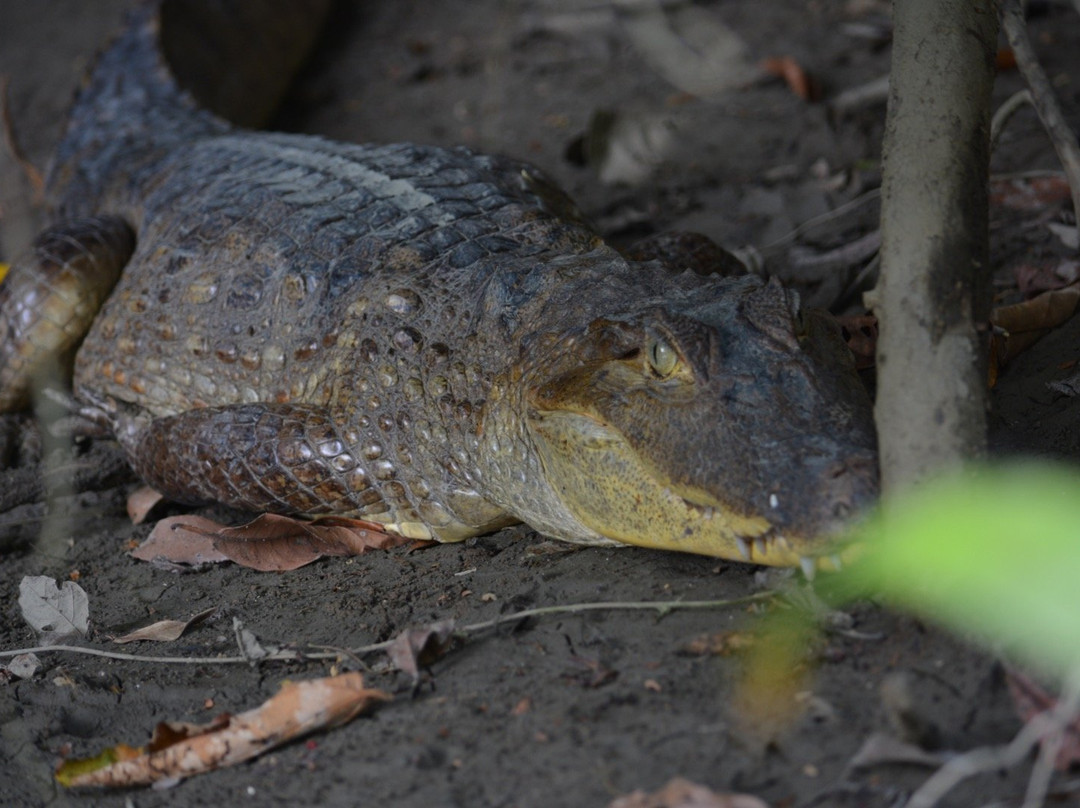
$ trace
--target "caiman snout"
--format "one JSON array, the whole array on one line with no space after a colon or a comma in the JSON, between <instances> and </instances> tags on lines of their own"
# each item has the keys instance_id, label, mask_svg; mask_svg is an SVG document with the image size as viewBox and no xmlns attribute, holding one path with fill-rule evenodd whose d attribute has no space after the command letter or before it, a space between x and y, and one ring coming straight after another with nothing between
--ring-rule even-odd
<instances>
[{"instance_id":1,"label":"caiman snout","mask_svg":"<svg viewBox=\"0 0 1080 808\"><path fill-rule=\"evenodd\" d=\"M839 458L831 459L819 473L812 473L807 477L812 484L805 495L806 501L798 503L797 512L790 515L781 510L775 523L779 529L790 525L800 533L812 535L836 535L851 524L853 518L868 511L877 498L879 487L878 461L875 453L859 452Z\"/></svg>"}]
</instances>

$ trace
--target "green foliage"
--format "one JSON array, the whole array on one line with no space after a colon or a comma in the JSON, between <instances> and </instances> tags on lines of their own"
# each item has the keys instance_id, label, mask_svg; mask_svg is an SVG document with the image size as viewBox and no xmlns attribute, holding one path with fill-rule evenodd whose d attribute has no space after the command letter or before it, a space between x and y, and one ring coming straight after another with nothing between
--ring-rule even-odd
<instances>
[{"instance_id":1,"label":"green foliage","mask_svg":"<svg viewBox=\"0 0 1080 808\"><path fill-rule=\"evenodd\" d=\"M857 538L866 545L866 555L826 587L845 597L871 593L903 609L960 632L973 634L986 642L1043 669L1061 675L1080 664L1080 471L1056 465L1029 463L973 467L958 476L935 481L893 501L859 531Z\"/></svg>"}]
</instances>

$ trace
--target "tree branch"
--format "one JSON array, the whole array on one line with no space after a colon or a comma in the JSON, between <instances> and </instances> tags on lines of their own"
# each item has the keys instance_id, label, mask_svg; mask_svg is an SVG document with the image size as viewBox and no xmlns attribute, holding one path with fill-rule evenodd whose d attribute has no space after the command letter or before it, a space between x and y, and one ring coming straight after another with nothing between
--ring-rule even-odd
<instances>
[{"instance_id":1,"label":"tree branch","mask_svg":"<svg viewBox=\"0 0 1080 808\"><path fill-rule=\"evenodd\" d=\"M1000 0L897 0L889 103L885 130L882 196L882 279L867 300L878 315L881 329L877 350L878 388L875 414L879 428L883 483L886 493L985 451L985 323L989 315L987 179L989 151L990 92L993 79Z\"/></svg>"},{"instance_id":2,"label":"tree branch","mask_svg":"<svg viewBox=\"0 0 1080 808\"><path fill-rule=\"evenodd\" d=\"M1065 119L1064 114L1047 76L1036 58L1028 33L1020 0L1006 0L1003 22L1003 29L1016 58L1018 68L1029 88L1031 101L1052 143L1068 179L1078 228L1080 228L1080 147L1075 134Z\"/></svg>"}]
</instances>

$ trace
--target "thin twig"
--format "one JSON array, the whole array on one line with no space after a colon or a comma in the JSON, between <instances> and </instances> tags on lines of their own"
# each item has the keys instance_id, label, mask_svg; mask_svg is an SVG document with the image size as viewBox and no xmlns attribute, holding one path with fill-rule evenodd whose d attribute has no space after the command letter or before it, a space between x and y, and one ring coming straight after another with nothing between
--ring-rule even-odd
<instances>
[{"instance_id":1,"label":"thin twig","mask_svg":"<svg viewBox=\"0 0 1080 808\"><path fill-rule=\"evenodd\" d=\"M856 295L860 289L864 289L868 284L868 279L876 276L879 271L881 261L880 252L871 258L860 270L852 280L836 299L835 306L836 310L845 310L853 303ZM861 300L856 301L865 308L870 310L871 306ZM869 294L870 290L866 289L865 293Z\"/></svg>"},{"instance_id":2,"label":"thin twig","mask_svg":"<svg viewBox=\"0 0 1080 808\"><path fill-rule=\"evenodd\" d=\"M1053 730L1041 739L1042 745L1030 776L1024 802L1021 808L1039 808L1044 805L1059 753L1065 741L1066 725L1076 720L1077 715L1080 710L1080 670L1074 670L1067 679L1062 693L1052 713L1054 724Z\"/></svg>"},{"instance_id":3,"label":"thin twig","mask_svg":"<svg viewBox=\"0 0 1080 808\"><path fill-rule=\"evenodd\" d=\"M801 223L784 235L764 246L760 250L767 251L796 240L810 229L837 219L857 208L880 197L880 188L873 188L831 210L813 217ZM1036 169L1032 170L994 174L989 177L991 182L1021 179L1028 179L1062 175L1063 172L1056 170ZM1013 99L1009 98L995 114L995 121ZM1074 1L1080 4L1080 0Z\"/></svg>"},{"instance_id":4,"label":"thin twig","mask_svg":"<svg viewBox=\"0 0 1080 808\"><path fill-rule=\"evenodd\" d=\"M1076 669L1068 677L1065 692L1053 709L1033 716L1021 729L1009 744L1003 747L980 747L952 759L927 780L911 797L905 808L932 808L955 786L969 777L985 772L1011 768L1026 759L1035 745L1055 734L1060 734L1068 723L1076 719L1080 705L1080 669ZM1046 782L1035 782L1033 776L1023 808L1031 808L1042 804L1042 798L1038 792L1041 787L1045 791Z\"/></svg>"},{"instance_id":5,"label":"thin twig","mask_svg":"<svg viewBox=\"0 0 1080 808\"><path fill-rule=\"evenodd\" d=\"M880 188L873 188L831 210L813 217L799 224L792 230L760 249L768 250L795 240L809 229L841 217L859 206L877 199L880 195ZM1003 181L1063 176L1063 171L1050 169L1035 169L1029 170L991 174L990 179L991 183Z\"/></svg>"},{"instance_id":6,"label":"thin twig","mask_svg":"<svg viewBox=\"0 0 1080 808\"><path fill-rule=\"evenodd\" d=\"M575 614L590 611L639 610L656 611L661 618L671 611L699 609L716 609L759 602L776 598L776 593L768 591L739 598L707 601L613 602L592 602L542 607L520 611L457 628L455 634L471 635L509 623L531 618L562 614ZM181 657L150 656L68 645L53 645L10 650L0 650L0 658L32 653L65 652L121 660L165 664L250 664L252 660L247 656ZM342 655L341 651L308 653L298 650L280 650L269 654L257 661L287 661L335 659ZM393 644L394 639L344 650L345 653L359 656L385 650Z\"/></svg>"},{"instance_id":7,"label":"thin twig","mask_svg":"<svg viewBox=\"0 0 1080 808\"><path fill-rule=\"evenodd\" d=\"M885 103L888 97L890 76L887 74L863 84L842 91L829 102L830 109L838 113L846 113L858 108L877 103Z\"/></svg>"},{"instance_id":8,"label":"thin twig","mask_svg":"<svg viewBox=\"0 0 1080 808\"><path fill-rule=\"evenodd\" d=\"M1052 143L1068 179L1077 220L1080 228L1080 146L1075 135L1066 121L1059 103L1046 74L1036 59L1028 34L1021 0L1007 0L1002 21L1002 27L1015 56L1018 68L1032 94L1033 104Z\"/></svg>"},{"instance_id":9,"label":"thin twig","mask_svg":"<svg viewBox=\"0 0 1080 808\"><path fill-rule=\"evenodd\" d=\"M795 240L809 229L818 225L834 220L863 205L880 197L880 188L873 188L831 210L806 220L787 233L760 249L766 251Z\"/></svg>"},{"instance_id":10,"label":"thin twig","mask_svg":"<svg viewBox=\"0 0 1080 808\"><path fill-rule=\"evenodd\" d=\"M830 250L817 251L806 248L792 248L791 263L800 272L819 270L824 267L846 268L867 261L875 255L880 248L881 239L880 230L874 230L862 236Z\"/></svg>"},{"instance_id":11,"label":"thin twig","mask_svg":"<svg viewBox=\"0 0 1080 808\"><path fill-rule=\"evenodd\" d=\"M994 113L991 122L990 145L990 154L995 151L1001 134L1011 117L1025 104L1035 104L1030 90L1025 89L1015 93L1003 102Z\"/></svg>"},{"instance_id":12,"label":"thin twig","mask_svg":"<svg viewBox=\"0 0 1080 808\"><path fill-rule=\"evenodd\" d=\"M1061 726L1042 740L1039 752L1030 775L1024 801L1021 808L1040 808L1045 805L1045 800L1058 756L1064 741L1064 730Z\"/></svg>"},{"instance_id":13,"label":"thin twig","mask_svg":"<svg viewBox=\"0 0 1080 808\"><path fill-rule=\"evenodd\" d=\"M65 652L118 660L148 662L164 664L222 664L249 663L248 658L241 656L197 657L166 657L148 656L76 646L54 645L4 651L0 651L0 657L8 657L31 653ZM280 659L285 658L280 651L264 659ZM298 657L293 652L288 658L294 660ZM310 658L320 658L317 654Z\"/></svg>"},{"instance_id":14,"label":"thin twig","mask_svg":"<svg viewBox=\"0 0 1080 808\"><path fill-rule=\"evenodd\" d=\"M1001 182L1005 182L1019 180L1025 180L1051 178L1061 178L1065 177L1064 172L1057 169L1031 169L1025 170L999 173L990 175L990 180L991 184Z\"/></svg>"},{"instance_id":15,"label":"thin twig","mask_svg":"<svg viewBox=\"0 0 1080 808\"><path fill-rule=\"evenodd\" d=\"M621 602L594 602L543 607L525 610L461 627L459 631L469 634L497 627L503 624L528 618L560 614L573 614L591 611L614 610L655 610L660 618L675 610L713 609L754 603L774 599L778 593L767 591L739 598L708 601L661 601Z\"/></svg>"}]
</instances>

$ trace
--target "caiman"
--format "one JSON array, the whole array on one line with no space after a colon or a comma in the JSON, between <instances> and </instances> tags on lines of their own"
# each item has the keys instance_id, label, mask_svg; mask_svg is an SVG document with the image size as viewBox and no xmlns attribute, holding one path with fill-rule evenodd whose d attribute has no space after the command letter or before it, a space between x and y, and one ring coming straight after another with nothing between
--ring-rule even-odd
<instances>
[{"instance_id":1,"label":"caiman","mask_svg":"<svg viewBox=\"0 0 1080 808\"><path fill-rule=\"evenodd\" d=\"M877 459L871 407L837 327L824 313L800 309L797 295L774 281L687 270L676 239L662 260L629 260L605 243L542 171L513 159L421 144L356 145L241 128L264 118L315 33L324 2L285 0L265 4L167 0L140 5L117 40L101 54L79 92L46 185L55 222L14 266L0 290L0 388L6 410L24 406L35 372L51 355L74 352L74 397L105 421L142 480L181 503L219 502L249 511L362 518L406 537L452 542L522 521L546 536L581 544L624 543L776 565L833 566L828 537L877 495Z\"/></svg>"}]
</instances>

